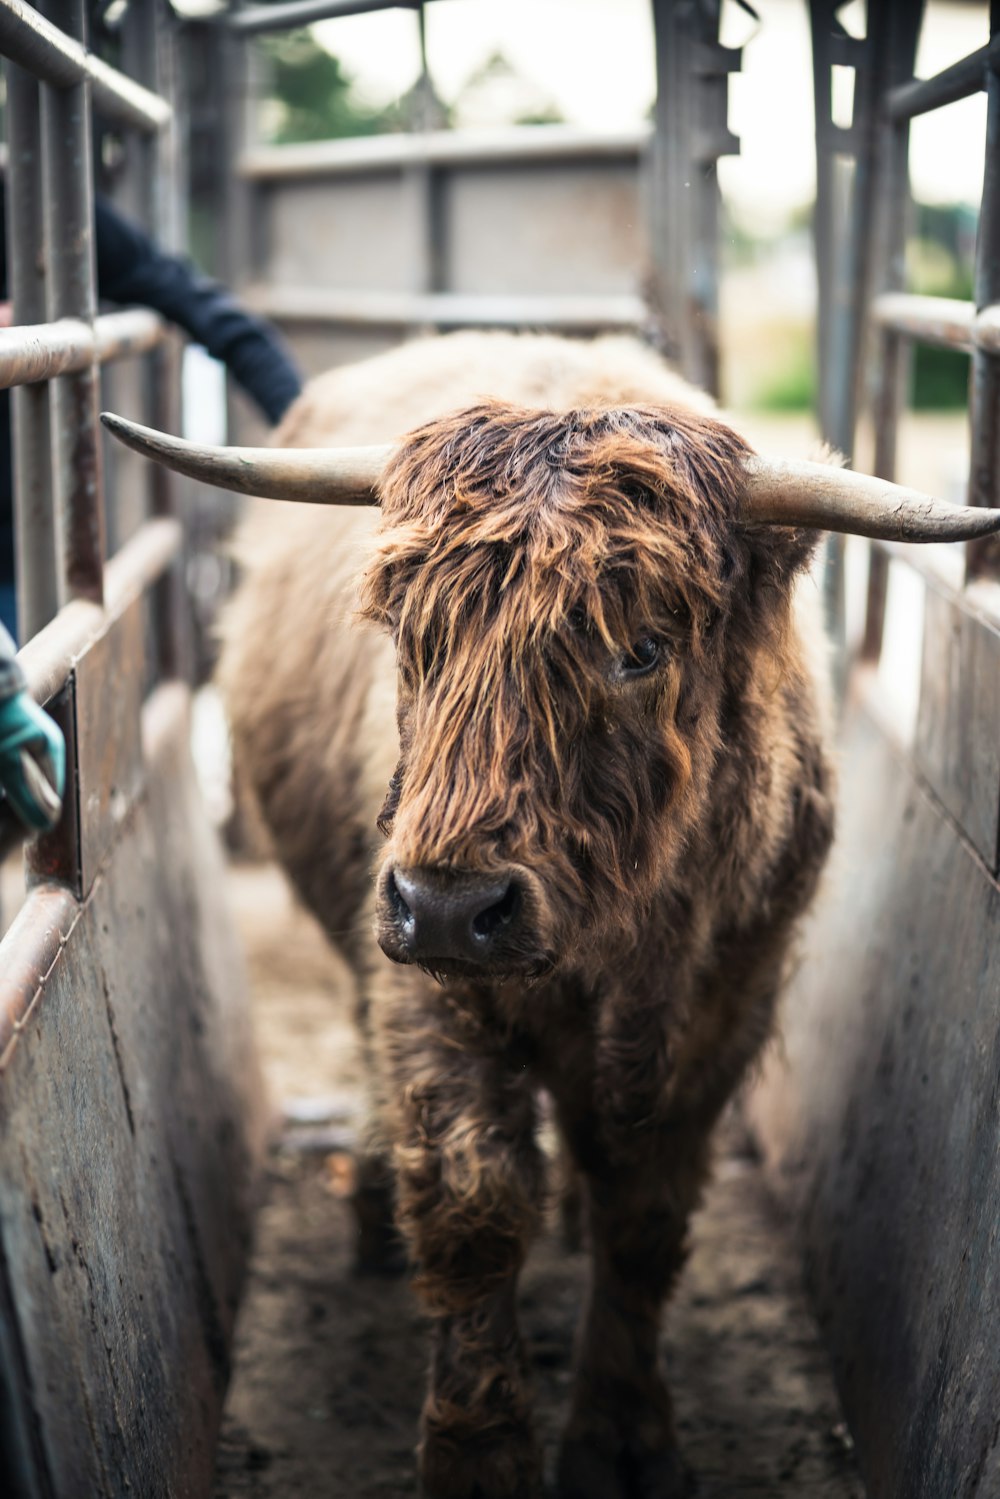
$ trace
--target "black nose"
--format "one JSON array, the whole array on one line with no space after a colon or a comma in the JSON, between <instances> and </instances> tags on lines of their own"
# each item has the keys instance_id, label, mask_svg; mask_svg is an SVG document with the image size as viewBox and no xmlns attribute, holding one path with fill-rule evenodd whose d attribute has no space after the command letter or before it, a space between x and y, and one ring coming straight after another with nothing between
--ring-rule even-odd
<instances>
[{"instance_id":1,"label":"black nose","mask_svg":"<svg viewBox=\"0 0 1000 1499\"><path fill-rule=\"evenodd\" d=\"M519 886L511 875L503 873L494 876L418 867L396 867L388 872L385 889L388 911L397 937L407 956L418 961L456 961L488 966L517 927L523 909Z\"/></svg>"}]
</instances>

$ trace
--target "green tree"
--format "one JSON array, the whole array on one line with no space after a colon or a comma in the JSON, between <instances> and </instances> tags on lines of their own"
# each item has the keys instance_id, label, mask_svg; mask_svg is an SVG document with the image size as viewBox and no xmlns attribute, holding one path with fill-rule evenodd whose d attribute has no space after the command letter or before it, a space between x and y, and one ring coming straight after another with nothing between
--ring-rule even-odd
<instances>
[{"instance_id":1,"label":"green tree","mask_svg":"<svg viewBox=\"0 0 1000 1499\"><path fill-rule=\"evenodd\" d=\"M345 71L339 59L324 50L308 30L295 30L262 42L269 68L269 98L277 104L277 122L270 135L278 144L378 134L400 128L400 114L398 104L379 109L367 106L355 97L353 80Z\"/></svg>"}]
</instances>

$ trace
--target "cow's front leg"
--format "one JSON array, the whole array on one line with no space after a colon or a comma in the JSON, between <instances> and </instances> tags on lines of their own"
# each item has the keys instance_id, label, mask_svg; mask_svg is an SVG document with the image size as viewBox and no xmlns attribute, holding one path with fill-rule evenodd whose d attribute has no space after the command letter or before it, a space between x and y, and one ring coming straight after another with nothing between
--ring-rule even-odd
<instances>
[{"instance_id":1,"label":"cow's front leg","mask_svg":"<svg viewBox=\"0 0 1000 1499\"><path fill-rule=\"evenodd\" d=\"M536 1222L541 1186L540 1158L535 1144L532 1098L523 1071L469 1046L469 1036L456 1035L441 1009L435 1024L414 1030L413 1018L394 1073L399 1105L395 1130L399 1221L416 1267L416 1287L434 1322L434 1346L429 1387L423 1409L419 1461L425 1493L432 1499L529 1499L541 1491L540 1462L530 1420L529 1401L515 1311L516 1281Z\"/></svg>"},{"instance_id":2,"label":"cow's front leg","mask_svg":"<svg viewBox=\"0 0 1000 1499\"><path fill-rule=\"evenodd\" d=\"M633 1159L587 1172L590 1232L593 1263L591 1292L581 1330L571 1411L559 1460L559 1499L678 1499L689 1491L689 1478L676 1444L670 1396L658 1362L658 1338L662 1308L684 1261L687 1223L707 1173L707 1139L704 1133L659 1129L655 1139L638 1134Z\"/></svg>"}]
</instances>

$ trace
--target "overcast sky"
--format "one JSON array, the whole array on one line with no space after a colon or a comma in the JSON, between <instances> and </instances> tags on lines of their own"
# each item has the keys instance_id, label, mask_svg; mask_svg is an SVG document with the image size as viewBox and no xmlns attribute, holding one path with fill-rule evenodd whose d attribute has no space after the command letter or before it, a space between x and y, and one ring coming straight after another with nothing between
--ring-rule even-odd
<instances>
[{"instance_id":1,"label":"overcast sky","mask_svg":"<svg viewBox=\"0 0 1000 1499\"><path fill-rule=\"evenodd\" d=\"M644 119L655 91L650 0L437 0L426 8L430 66L440 95L450 101L477 68L498 50L574 123L599 127L633 124ZM810 199L813 191L812 89L806 0L753 0L761 22L752 21L733 0L724 0L723 42L744 46L743 72L730 83L730 124L742 141L741 157L720 163L723 190L744 216L764 229ZM985 135L985 98L983 94L913 123L911 163L915 194L924 201L977 203L981 192ZM321 42L344 61L365 97L379 104L397 96L415 79L419 64L416 16L405 10L323 22L314 29ZM930 0L918 62L918 75L927 76L983 44L989 35L987 4L937 4ZM857 2L840 12L850 30L863 30L863 7Z\"/></svg>"}]
</instances>

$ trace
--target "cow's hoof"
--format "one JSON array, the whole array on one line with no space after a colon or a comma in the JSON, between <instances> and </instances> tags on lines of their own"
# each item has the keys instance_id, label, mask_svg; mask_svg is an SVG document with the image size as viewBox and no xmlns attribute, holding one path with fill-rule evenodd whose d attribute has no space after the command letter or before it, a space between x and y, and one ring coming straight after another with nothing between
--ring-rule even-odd
<instances>
[{"instance_id":1,"label":"cow's hoof","mask_svg":"<svg viewBox=\"0 0 1000 1499\"><path fill-rule=\"evenodd\" d=\"M697 1488L696 1478L684 1462L676 1446L654 1451L645 1450L634 1443L624 1443L613 1453L585 1440L571 1439L565 1441L560 1452L557 1477L557 1499L691 1499Z\"/></svg>"},{"instance_id":2,"label":"cow's hoof","mask_svg":"<svg viewBox=\"0 0 1000 1499\"><path fill-rule=\"evenodd\" d=\"M460 1436L441 1430L426 1433L419 1448L418 1461L423 1499L541 1499L543 1491L540 1454L531 1431L518 1426L479 1435L470 1434L466 1429Z\"/></svg>"}]
</instances>

